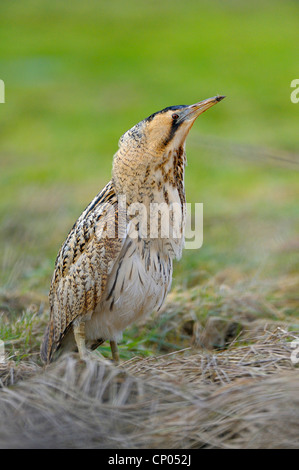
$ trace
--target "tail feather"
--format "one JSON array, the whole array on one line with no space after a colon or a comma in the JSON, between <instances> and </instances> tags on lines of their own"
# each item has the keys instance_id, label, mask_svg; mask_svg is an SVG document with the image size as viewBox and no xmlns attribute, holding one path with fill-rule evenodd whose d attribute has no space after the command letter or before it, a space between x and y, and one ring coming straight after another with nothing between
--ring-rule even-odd
<instances>
[{"instance_id":1,"label":"tail feather","mask_svg":"<svg viewBox=\"0 0 299 470\"><path fill-rule=\"evenodd\" d=\"M54 334L53 324L49 323L46 329L43 340L40 350L40 355L43 362L43 363L48 364L51 362L52 357L53 353L56 348L54 348L54 344L53 340Z\"/></svg>"},{"instance_id":2,"label":"tail feather","mask_svg":"<svg viewBox=\"0 0 299 470\"><path fill-rule=\"evenodd\" d=\"M60 355L64 353L78 351L74 336L72 328L67 328L63 335L60 339L58 343L54 340L54 328L51 321L47 327L44 336L43 341L41 345L40 352L41 359L44 364L48 364L53 361L57 359ZM88 340L87 345L92 351L101 345L105 341L100 338L96 340Z\"/></svg>"}]
</instances>

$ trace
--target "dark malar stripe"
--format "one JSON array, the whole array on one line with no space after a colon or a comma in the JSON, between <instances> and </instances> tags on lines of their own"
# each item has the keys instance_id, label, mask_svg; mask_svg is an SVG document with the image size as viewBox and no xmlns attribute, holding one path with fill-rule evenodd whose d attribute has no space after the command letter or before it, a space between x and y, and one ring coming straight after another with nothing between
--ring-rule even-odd
<instances>
[{"instance_id":1,"label":"dark malar stripe","mask_svg":"<svg viewBox=\"0 0 299 470\"><path fill-rule=\"evenodd\" d=\"M171 128L168 136L164 141L163 143L165 146L169 144L169 143L173 138L179 128L184 121L185 120L181 120L179 121L173 120Z\"/></svg>"}]
</instances>

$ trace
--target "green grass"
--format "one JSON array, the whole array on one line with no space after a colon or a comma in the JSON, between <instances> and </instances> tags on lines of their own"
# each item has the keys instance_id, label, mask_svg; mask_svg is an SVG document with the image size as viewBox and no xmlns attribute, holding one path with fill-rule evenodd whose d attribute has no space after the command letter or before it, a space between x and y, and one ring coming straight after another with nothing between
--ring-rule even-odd
<instances>
[{"instance_id":1,"label":"green grass","mask_svg":"<svg viewBox=\"0 0 299 470\"><path fill-rule=\"evenodd\" d=\"M185 290L204 286L226 269L235 269L250 282L293 278L299 270L298 243L299 218L298 213L299 190L298 181L298 118L299 106L290 102L290 82L298 76L298 3L291 1L230 1L166 0L162 2L73 0L72 5L54 0L13 2L3 0L0 9L0 77L6 84L6 103L0 105L0 260L0 297L25 296L23 311L28 308L27 294L46 299L56 254L71 226L89 202L110 178L112 159L119 137L130 127L153 112L173 104L192 103L218 93L228 95L223 102L199 118L187 141L188 166L186 173L187 201L204 203L204 245L199 251L184 251L183 259L175 265L174 287ZM154 324L151 330L131 330L124 337L123 358L135 352L150 354L157 342L170 340L160 324ZM296 315L298 304L296 295L289 292L279 308L285 313L284 305L289 305L290 317ZM209 292L210 300L214 306L216 292ZM1 331L9 339L16 333Z\"/></svg>"}]
</instances>

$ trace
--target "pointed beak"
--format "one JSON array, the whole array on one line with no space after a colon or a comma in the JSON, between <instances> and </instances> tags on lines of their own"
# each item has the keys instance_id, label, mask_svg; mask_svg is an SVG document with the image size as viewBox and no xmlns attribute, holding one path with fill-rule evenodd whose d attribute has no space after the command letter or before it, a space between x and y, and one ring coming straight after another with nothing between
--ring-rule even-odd
<instances>
[{"instance_id":1,"label":"pointed beak","mask_svg":"<svg viewBox=\"0 0 299 470\"><path fill-rule=\"evenodd\" d=\"M219 96L212 97L194 104L187 107L182 117L184 121L190 121L194 122L194 121L197 117L208 109L216 104L225 98L225 96L221 96L217 95Z\"/></svg>"}]
</instances>

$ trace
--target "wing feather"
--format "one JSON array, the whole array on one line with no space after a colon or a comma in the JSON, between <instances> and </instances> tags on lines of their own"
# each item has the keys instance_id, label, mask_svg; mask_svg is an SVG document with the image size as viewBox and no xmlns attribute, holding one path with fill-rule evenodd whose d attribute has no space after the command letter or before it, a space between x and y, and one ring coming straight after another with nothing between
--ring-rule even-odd
<instances>
[{"instance_id":1,"label":"wing feather","mask_svg":"<svg viewBox=\"0 0 299 470\"><path fill-rule=\"evenodd\" d=\"M72 323L78 317L92 313L99 302L105 289L108 277L120 253L126 234L126 220L119 218L118 203L113 184L109 182L101 193L97 195L77 220L60 250L57 257L49 295L50 305L50 320L46 331L41 349L41 355L44 362L50 362L51 357L60 344Z\"/></svg>"}]
</instances>

